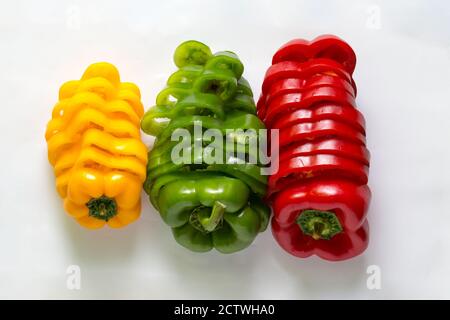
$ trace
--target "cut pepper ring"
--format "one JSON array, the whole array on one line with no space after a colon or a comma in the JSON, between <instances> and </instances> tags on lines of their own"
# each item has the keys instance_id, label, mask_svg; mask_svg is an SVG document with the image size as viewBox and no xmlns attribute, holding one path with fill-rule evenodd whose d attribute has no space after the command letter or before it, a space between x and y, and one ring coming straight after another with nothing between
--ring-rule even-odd
<instances>
[{"instance_id":1,"label":"cut pepper ring","mask_svg":"<svg viewBox=\"0 0 450 320\"><path fill-rule=\"evenodd\" d=\"M356 56L352 48L343 40L333 35L322 35L310 41L302 39L295 39L288 42L281 47L274 55L272 61L273 64L283 61L293 61L304 62L311 59L322 58L327 58L341 64L349 74L352 74L356 65Z\"/></svg>"},{"instance_id":2,"label":"cut pepper ring","mask_svg":"<svg viewBox=\"0 0 450 320\"><path fill-rule=\"evenodd\" d=\"M302 108L309 108L318 103L335 103L346 106L356 107L354 98L345 91L340 89L329 87L321 87L312 89L299 93L293 93L279 96L272 101L270 105L267 106L264 120L267 126L270 127L275 118L287 112Z\"/></svg>"},{"instance_id":3,"label":"cut pepper ring","mask_svg":"<svg viewBox=\"0 0 450 320\"><path fill-rule=\"evenodd\" d=\"M283 162L293 157L314 155L321 154L329 154L351 159L360 162L361 164L369 166L370 157L370 153L365 146L336 138L325 138L325 139L316 141L293 143L282 150L278 157L278 162Z\"/></svg>"},{"instance_id":4,"label":"cut pepper ring","mask_svg":"<svg viewBox=\"0 0 450 320\"><path fill-rule=\"evenodd\" d=\"M318 103L307 109L302 108L286 114L282 114L273 121L271 128L276 128L280 129L292 126L299 123L329 119L341 122L353 127L358 130L363 134L365 134L365 120L362 114L357 109L350 106L346 106L330 103Z\"/></svg>"},{"instance_id":5,"label":"cut pepper ring","mask_svg":"<svg viewBox=\"0 0 450 320\"><path fill-rule=\"evenodd\" d=\"M303 79L301 78L289 78L281 79L275 82L270 88L266 95L265 103L268 105L270 104L272 100L278 96L291 93L298 93L310 90L311 89L321 87L332 87L345 90L346 91L355 98L356 97L355 92L352 86L345 80L335 76L331 75L327 75L319 74L320 75L315 75L310 78Z\"/></svg>"},{"instance_id":6,"label":"cut pepper ring","mask_svg":"<svg viewBox=\"0 0 450 320\"><path fill-rule=\"evenodd\" d=\"M274 64L270 66L266 73L262 87L262 94L266 95L272 85L278 80L288 78L309 78L314 75L319 74L334 74L338 77L345 80L350 83L354 89L356 95L356 86L352 78L348 72L343 69L341 65L330 59L319 58L302 63L294 61L285 61Z\"/></svg>"},{"instance_id":7,"label":"cut pepper ring","mask_svg":"<svg viewBox=\"0 0 450 320\"><path fill-rule=\"evenodd\" d=\"M301 141L306 142L328 137L338 138L350 141L357 144L365 145L365 136L358 131L342 122L326 119L328 120L318 120L320 121L302 123L280 129L279 134L279 141L278 141L280 150L292 143L297 143Z\"/></svg>"},{"instance_id":8,"label":"cut pepper ring","mask_svg":"<svg viewBox=\"0 0 450 320\"><path fill-rule=\"evenodd\" d=\"M319 154L307 156L296 156L284 161L280 161L278 171L270 176L268 181L269 197L283 189L287 185L293 184L298 181L305 181L309 179L316 179L321 177L347 179L361 185L366 184L368 180L368 167L357 161L339 156L326 154Z\"/></svg>"}]
</instances>

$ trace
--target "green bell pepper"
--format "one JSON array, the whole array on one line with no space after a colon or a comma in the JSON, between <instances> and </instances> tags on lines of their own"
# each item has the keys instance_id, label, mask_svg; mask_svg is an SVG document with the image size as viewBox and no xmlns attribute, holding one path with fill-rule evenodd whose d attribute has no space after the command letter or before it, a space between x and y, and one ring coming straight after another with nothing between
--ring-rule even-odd
<instances>
[{"instance_id":1,"label":"green bell pepper","mask_svg":"<svg viewBox=\"0 0 450 320\"><path fill-rule=\"evenodd\" d=\"M177 47L173 58L178 70L171 74L167 81L167 86L158 94L155 105L146 112L141 122L141 126L144 132L156 137L153 147L148 155L147 176L144 187L153 206L159 211L164 222L170 226L177 242L192 251L205 252L214 248L223 253L232 253L248 247L254 240L258 233L267 229L271 210L261 201L266 195L267 177L262 175L259 151L252 148L252 139L259 144L259 130L266 127L256 115L256 109L251 88L247 80L242 77L244 67L237 55L229 51L219 52L213 55L208 46L196 41L186 41ZM190 135L190 139L183 142L182 154L176 159L171 158L177 153L180 141L172 141L173 134L180 129L186 129ZM206 129L217 129L216 134L208 135ZM198 135L197 127L201 122L201 131ZM194 148L201 145L200 151Z\"/></svg>"}]
</instances>

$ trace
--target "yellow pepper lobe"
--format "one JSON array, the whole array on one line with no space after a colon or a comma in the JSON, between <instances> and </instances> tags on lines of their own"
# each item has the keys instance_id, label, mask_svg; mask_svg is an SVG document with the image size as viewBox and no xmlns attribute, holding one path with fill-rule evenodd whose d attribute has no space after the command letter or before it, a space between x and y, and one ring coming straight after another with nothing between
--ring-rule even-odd
<instances>
[{"instance_id":1,"label":"yellow pepper lobe","mask_svg":"<svg viewBox=\"0 0 450 320\"><path fill-rule=\"evenodd\" d=\"M52 117L48 124L45 136L48 148L48 159L54 169L58 194L63 200L65 209L80 225L92 229L101 228L106 224L113 228L123 227L139 218L141 208L140 197L143 182L146 177L147 149L140 137L140 121L144 112L139 89L136 85L128 82L121 82L119 72L112 64L102 62L89 65L80 80L69 81L62 85L59 91L59 100L53 108Z\"/></svg>"}]
</instances>

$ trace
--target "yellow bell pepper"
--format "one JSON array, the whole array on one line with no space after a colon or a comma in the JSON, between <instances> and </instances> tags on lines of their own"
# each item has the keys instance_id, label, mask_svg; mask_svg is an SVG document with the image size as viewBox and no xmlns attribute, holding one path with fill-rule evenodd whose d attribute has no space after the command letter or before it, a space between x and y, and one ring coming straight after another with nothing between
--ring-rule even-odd
<instances>
[{"instance_id":1,"label":"yellow bell pepper","mask_svg":"<svg viewBox=\"0 0 450 320\"><path fill-rule=\"evenodd\" d=\"M65 210L83 226L92 229L100 228L106 224L114 228L122 227L134 221L139 217L141 209L140 197L142 185L146 178L147 149L140 138L140 120L144 112L139 89L132 83L120 82L119 73L113 65L106 63L96 63L88 67L80 80L66 82L59 90L59 101L52 111L52 118L48 124L45 137L48 145L48 157L56 175L56 188L64 203Z\"/></svg>"}]
</instances>

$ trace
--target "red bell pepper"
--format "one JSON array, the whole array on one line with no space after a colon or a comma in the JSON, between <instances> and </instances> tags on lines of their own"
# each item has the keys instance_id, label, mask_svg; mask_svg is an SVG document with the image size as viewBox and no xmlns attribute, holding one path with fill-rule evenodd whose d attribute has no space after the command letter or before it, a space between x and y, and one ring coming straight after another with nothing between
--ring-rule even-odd
<instances>
[{"instance_id":1,"label":"red bell pepper","mask_svg":"<svg viewBox=\"0 0 450 320\"><path fill-rule=\"evenodd\" d=\"M282 46L275 54L272 60L272 65L282 61L294 61L303 62L317 58L327 58L335 61L341 64L350 75L352 75L356 65L356 56L352 48L343 40L333 35L322 35L311 41L309 41L302 39L295 39Z\"/></svg>"},{"instance_id":2,"label":"red bell pepper","mask_svg":"<svg viewBox=\"0 0 450 320\"><path fill-rule=\"evenodd\" d=\"M300 183L289 187L279 193L273 203L274 215L272 219L272 231L278 243L287 251L296 256L304 258L314 254L324 259L335 261L347 259L357 255L364 251L368 244L368 224L366 218L366 214L371 195L369 188L365 185L360 185L344 180L315 180L308 183Z\"/></svg>"},{"instance_id":3,"label":"red bell pepper","mask_svg":"<svg viewBox=\"0 0 450 320\"><path fill-rule=\"evenodd\" d=\"M272 65L267 71L262 86L262 92L257 104L257 114L269 129L279 129L279 153L271 160L278 161L279 169L268 178L268 199L273 205L272 231L277 242L288 252L299 257L307 257L314 254L326 259L335 261L351 258L363 252L368 244L368 226L366 215L371 196L370 190L367 185L370 162L370 154L366 147L364 116L356 109L356 86L352 78L356 62L356 56L348 44L335 36L321 36L312 41L294 40L281 47L273 57Z\"/></svg>"}]
</instances>

